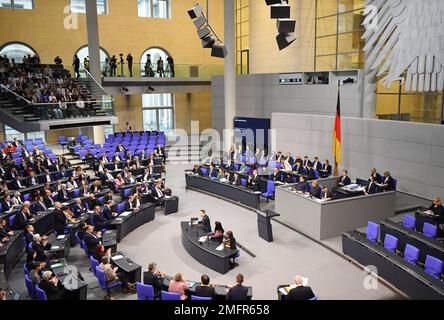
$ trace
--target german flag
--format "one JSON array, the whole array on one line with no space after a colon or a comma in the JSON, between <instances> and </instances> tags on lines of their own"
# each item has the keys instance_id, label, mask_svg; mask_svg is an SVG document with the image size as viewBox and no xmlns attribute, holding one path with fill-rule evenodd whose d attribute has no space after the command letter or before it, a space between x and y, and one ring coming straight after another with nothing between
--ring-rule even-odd
<instances>
[{"instance_id":1,"label":"german flag","mask_svg":"<svg viewBox=\"0 0 444 320\"><path fill-rule=\"evenodd\" d=\"M340 163L341 165L341 114L340 93L340 89L338 85L338 92L337 107L335 121L334 125L333 140L333 151L335 158L335 169L337 172L337 168Z\"/></svg>"}]
</instances>

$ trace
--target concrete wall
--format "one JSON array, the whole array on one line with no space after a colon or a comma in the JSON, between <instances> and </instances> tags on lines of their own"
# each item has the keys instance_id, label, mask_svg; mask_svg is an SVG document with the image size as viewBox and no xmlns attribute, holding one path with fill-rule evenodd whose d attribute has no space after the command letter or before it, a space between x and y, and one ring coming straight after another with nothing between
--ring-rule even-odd
<instances>
[{"instance_id":1,"label":"concrete wall","mask_svg":"<svg viewBox=\"0 0 444 320\"><path fill-rule=\"evenodd\" d=\"M376 167L381 173L386 170L390 171L393 176L398 179L398 190L429 198L438 195L444 195L444 126L392 121L351 118L344 117L342 121L343 159L342 168L348 168L351 178L368 178L371 168ZM332 145L333 117L326 116L280 113L273 113L272 118L272 128L276 130L276 149L286 151L311 157L318 156L322 159L327 158L333 161Z\"/></svg>"},{"instance_id":2,"label":"concrete wall","mask_svg":"<svg viewBox=\"0 0 444 320\"><path fill-rule=\"evenodd\" d=\"M279 85L278 80L278 73L272 74L254 74L238 76L236 80L237 93L236 110L236 116L271 118L272 113L279 112L323 115L334 115L336 111L337 97L337 85L333 83L329 85ZM345 85L341 87L341 111L343 116L354 117L361 117L362 113L362 86L358 85ZM213 128L220 130L224 128L224 84L223 77L214 77L212 84L212 110Z\"/></svg>"}]
</instances>

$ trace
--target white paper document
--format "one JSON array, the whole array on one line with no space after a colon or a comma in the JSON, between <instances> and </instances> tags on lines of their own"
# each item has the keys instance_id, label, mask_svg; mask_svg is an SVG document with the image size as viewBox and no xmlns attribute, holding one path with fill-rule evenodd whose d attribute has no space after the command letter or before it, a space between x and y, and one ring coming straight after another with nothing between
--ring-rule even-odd
<instances>
[{"instance_id":1,"label":"white paper document","mask_svg":"<svg viewBox=\"0 0 444 320\"><path fill-rule=\"evenodd\" d=\"M121 255L116 255L112 257L112 260L116 261L117 260L125 258Z\"/></svg>"},{"instance_id":2,"label":"white paper document","mask_svg":"<svg viewBox=\"0 0 444 320\"><path fill-rule=\"evenodd\" d=\"M121 212L120 217L125 217L129 216L132 212L131 211L127 211L122 213Z\"/></svg>"},{"instance_id":3,"label":"white paper document","mask_svg":"<svg viewBox=\"0 0 444 320\"><path fill-rule=\"evenodd\" d=\"M219 245L216 249L218 251L223 251L224 249L224 244Z\"/></svg>"}]
</instances>

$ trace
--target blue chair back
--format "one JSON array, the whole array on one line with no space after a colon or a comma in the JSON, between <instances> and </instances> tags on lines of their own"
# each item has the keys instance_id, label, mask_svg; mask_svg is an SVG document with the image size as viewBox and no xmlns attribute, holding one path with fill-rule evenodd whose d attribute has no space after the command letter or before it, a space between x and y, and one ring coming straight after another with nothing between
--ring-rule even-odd
<instances>
[{"instance_id":1,"label":"blue chair back","mask_svg":"<svg viewBox=\"0 0 444 320\"><path fill-rule=\"evenodd\" d=\"M417 265L416 264L419 258L419 253L420 253L419 249L409 244L406 244L405 250L404 253L404 260L413 265Z\"/></svg>"},{"instance_id":2,"label":"blue chair back","mask_svg":"<svg viewBox=\"0 0 444 320\"><path fill-rule=\"evenodd\" d=\"M403 220L403 224L404 228L405 228L409 230L414 230L416 225L416 218L414 216L407 214L405 214Z\"/></svg>"},{"instance_id":3,"label":"blue chair back","mask_svg":"<svg viewBox=\"0 0 444 320\"><path fill-rule=\"evenodd\" d=\"M76 244L80 244L83 249L81 242L81 240L78 234L78 232L76 232L75 235Z\"/></svg>"},{"instance_id":4,"label":"blue chair back","mask_svg":"<svg viewBox=\"0 0 444 320\"><path fill-rule=\"evenodd\" d=\"M73 196L74 198L78 198L80 195L80 190L78 189L74 189L73 192Z\"/></svg>"},{"instance_id":5,"label":"blue chair back","mask_svg":"<svg viewBox=\"0 0 444 320\"><path fill-rule=\"evenodd\" d=\"M95 274L98 280L98 282L100 286L102 289L106 289L108 288L107 285L106 276L104 272L97 266L95 270Z\"/></svg>"},{"instance_id":6,"label":"blue chair back","mask_svg":"<svg viewBox=\"0 0 444 320\"><path fill-rule=\"evenodd\" d=\"M201 168L202 173L206 176L208 176L209 172L207 168Z\"/></svg>"},{"instance_id":7,"label":"blue chair back","mask_svg":"<svg viewBox=\"0 0 444 320\"><path fill-rule=\"evenodd\" d=\"M37 300L48 300L46 295L45 291L41 290L37 284L35 287L35 288Z\"/></svg>"},{"instance_id":8,"label":"blue chair back","mask_svg":"<svg viewBox=\"0 0 444 320\"><path fill-rule=\"evenodd\" d=\"M181 300L181 295L180 293L176 293L168 292L162 290L161 293L161 300Z\"/></svg>"},{"instance_id":9,"label":"blue chair back","mask_svg":"<svg viewBox=\"0 0 444 320\"><path fill-rule=\"evenodd\" d=\"M116 210L118 214L119 212L119 214L124 212L125 208L125 204L124 202L119 204L118 203Z\"/></svg>"},{"instance_id":10,"label":"blue chair back","mask_svg":"<svg viewBox=\"0 0 444 320\"><path fill-rule=\"evenodd\" d=\"M275 185L274 181L269 180L267 183L267 192L270 194L274 194L275 190Z\"/></svg>"},{"instance_id":11,"label":"blue chair back","mask_svg":"<svg viewBox=\"0 0 444 320\"><path fill-rule=\"evenodd\" d=\"M191 295L191 300L194 301L210 301L213 299L210 297L201 297L193 295Z\"/></svg>"},{"instance_id":12,"label":"blue chair back","mask_svg":"<svg viewBox=\"0 0 444 320\"><path fill-rule=\"evenodd\" d=\"M27 264L25 263L24 262L23 269L25 275L29 275L29 271L27 267Z\"/></svg>"},{"instance_id":13,"label":"blue chair back","mask_svg":"<svg viewBox=\"0 0 444 320\"><path fill-rule=\"evenodd\" d=\"M85 253L85 255L89 257L89 254L88 249L83 239L81 242L81 246L83 249Z\"/></svg>"},{"instance_id":14,"label":"blue chair back","mask_svg":"<svg viewBox=\"0 0 444 320\"><path fill-rule=\"evenodd\" d=\"M132 188L127 188L123 190L123 193L124 199L127 199L129 195L131 195L133 193Z\"/></svg>"},{"instance_id":15,"label":"blue chair back","mask_svg":"<svg viewBox=\"0 0 444 320\"><path fill-rule=\"evenodd\" d=\"M367 226L366 235L367 240L368 240L375 243L377 242L379 235L379 225L371 221L369 221Z\"/></svg>"},{"instance_id":16,"label":"blue chair back","mask_svg":"<svg viewBox=\"0 0 444 320\"><path fill-rule=\"evenodd\" d=\"M14 214L10 216L8 220L9 220L9 225L12 229L13 228L15 221L16 215Z\"/></svg>"},{"instance_id":17,"label":"blue chair back","mask_svg":"<svg viewBox=\"0 0 444 320\"><path fill-rule=\"evenodd\" d=\"M443 271L443 261L432 256L427 255L426 257L425 266L425 272L430 275L437 279L440 279L441 274Z\"/></svg>"},{"instance_id":18,"label":"blue chair back","mask_svg":"<svg viewBox=\"0 0 444 320\"><path fill-rule=\"evenodd\" d=\"M246 179L241 179L241 185L244 187L246 187Z\"/></svg>"},{"instance_id":19,"label":"blue chair back","mask_svg":"<svg viewBox=\"0 0 444 320\"><path fill-rule=\"evenodd\" d=\"M91 268L94 275L96 275L96 271L95 273L96 267L100 266L99 265L99 261L98 261L93 257L91 255L90 260Z\"/></svg>"},{"instance_id":20,"label":"blue chair back","mask_svg":"<svg viewBox=\"0 0 444 320\"><path fill-rule=\"evenodd\" d=\"M152 286L150 285L146 285L139 282L137 282L136 285L137 299L140 300L154 300L154 290Z\"/></svg>"},{"instance_id":21,"label":"blue chair back","mask_svg":"<svg viewBox=\"0 0 444 320\"><path fill-rule=\"evenodd\" d=\"M423 228L423 235L429 238L431 238L435 239L437 235L437 231L438 229L435 225L428 223L424 223Z\"/></svg>"},{"instance_id":22,"label":"blue chair back","mask_svg":"<svg viewBox=\"0 0 444 320\"><path fill-rule=\"evenodd\" d=\"M385 235L384 244L384 248L388 250L392 253L395 253L397 248L398 243L398 239L395 237L389 234L387 234Z\"/></svg>"},{"instance_id":23,"label":"blue chair back","mask_svg":"<svg viewBox=\"0 0 444 320\"><path fill-rule=\"evenodd\" d=\"M30 279L28 275L29 274L25 274L25 283L28 293L28 294L31 299L34 299L36 294L36 289L34 285Z\"/></svg>"}]
</instances>

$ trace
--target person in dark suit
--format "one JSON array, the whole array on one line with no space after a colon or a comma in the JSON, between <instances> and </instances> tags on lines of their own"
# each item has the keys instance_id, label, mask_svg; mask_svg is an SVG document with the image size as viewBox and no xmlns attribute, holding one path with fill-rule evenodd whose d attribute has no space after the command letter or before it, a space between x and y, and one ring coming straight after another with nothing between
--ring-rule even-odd
<instances>
[{"instance_id":1,"label":"person in dark suit","mask_svg":"<svg viewBox=\"0 0 444 320\"><path fill-rule=\"evenodd\" d=\"M116 152L127 152L127 150L120 142L116 148Z\"/></svg>"},{"instance_id":2,"label":"person in dark suit","mask_svg":"<svg viewBox=\"0 0 444 320\"><path fill-rule=\"evenodd\" d=\"M323 166L319 160L320 159L316 156L315 158L314 156L314 160L312 164L312 168L315 170L319 171L321 170Z\"/></svg>"},{"instance_id":3,"label":"person in dark suit","mask_svg":"<svg viewBox=\"0 0 444 320\"><path fill-rule=\"evenodd\" d=\"M375 178L374 179L374 182L378 183L382 182L382 178L380 174L377 172L376 168L373 168L371 171L371 177Z\"/></svg>"},{"instance_id":4,"label":"person in dark suit","mask_svg":"<svg viewBox=\"0 0 444 320\"><path fill-rule=\"evenodd\" d=\"M235 172L230 181L231 184L236 186L240 186L241 184L241 179L238 173L236 172Z\"/></svg>"},{"instance_id":5,"label":"person in dark suit","mask_svg":"<svg viewBox=\"0 0 444 320\"><path fill-rule=\"evenodd\" d=\"M30 243L32 243L34 235L34 227L30 224L26 226L24 230L24 238L27 245L25 249L28 251L28 247Z\"/></svg>"},{"instance_id":6,"label":"person in dark suit","mask_svg":"<svg viewBox=\"0 0 444 320\"><path fill-rule=\"evenodd\" d=\"M6 195L3 201L2 202L2 212L6 212L10 210L12 207L12 205L11 200L9 195Z\"/></svg>"},{"instance_id":7,"label":"person in dark suit","mask_svg":"<svg viewBox=\"0 0 444 320\"><path fill-rule=\"evenodd\" d=\"M86 210L87 209L82 206L81 198L76 198L75 201L75 203L71 209L72 212L76 218L80 217Z\"/></svg>"},{"instance_id":8,"label":"person in dark suit","mask_svg":"<svg viewBox=\"0 0 444 320\"><path fill-rule=\"evenodd\" d=\"M384 174L384 178L382 179L382 183L378 184L379 187L381 191L396 191L396 185L395 181L391 176L390 172L386 171Z\"/></svg>"},{"instance_id":9,"label":"person in dark suit","mask_svg":"<svg viewBox=\"0 0 444 320\"><path fill-rule=\"evenodd\" d=\"M46 207L49 208L53 207L54 205L54 201L52 197L52 194L50 190L47 190L45 193L44 200L43 198Z\"/></svg>"},{"instance_id":10,"label":"person in dark suit","mask_svg":"<svg viewBox=\"0 0 444 320\"><path fill-rule=\"evenodd\" d=\"M254 192L260 191L260 184L261 180L257 170L254 170L253 173L252 184L252 188Z\"/></svg>"},{"instance_id":11,"label":"person in dark suit","mask_svg":"<svg viewBox=\"0 0 444 320\"><path fill-rule=\"evenodd\" d=\"M159 144L158 144L156 148L155 147L154 151L157 155L157 156L162 158L164 163L166 163L166 156L164 148Z\"/></svg>"},{"instance_id":12,"label":"person in dark suit","mask_svg":"<svg viewBox=\"0 0 444 320\"><path fill-rule=\"evenodd\" d=\"M31 172L29 178L28 176L27 186L35 186L39 184L39 182L37 178L35 177L35 173L33 172Z\"/></svg>"},{"instance_id":13,"label":"person in dark suit","mask_svg":"<svg viewBox=\"0 0 444 320\"><path fill-rule=\"evenodd\" d=\"M281 181L282 175L282 174L278 168L276 167L275 166L274 171L271 178L272 178L272 180L276 182L277 181Z\"/></svg>"},{"instance_id":14,"label":"person in dark suit","mask_svg":"<svg viewBox=\"0 0 444 320\"><path fill-rule=\"evenodd\" d=\"M294 172L300 175L303 174L304 168L301 163L302 162L295 162L295 167L294 165L293 172Z\"/></svg>"},{"instance_id":15,"label":"person in dark suit","mask_svg":"<svg viewBox=\"0 0 444 320\"><path fill-rule=\"evenodd\" d=\"M196 296L201 297L207 297L214 298L215 296L215 288L210 285L210 280L209 276L205 275L202 275L201 278L201 284L195 287Z\"/></svg>"},{"instance_id":16,"label":"person in dark suit","mask_svg":"<svg viewBox=\"0 0 444 320\"><path fill-rule=\"evenodd\" d=\"M83 235L83 241L84 241L87 248L88 252L91 256L95 252L97 245L101 242L100 237L101 233L99 231L96 236L93 232L94 231L94 227L89 225L86 228L85 232Z\"/></svg>"},{"instance_id":17,"label":"person in dark suit","mask_svg":"<svg viewBox=\"0 0 444 320\"><path fill-rule=\"evenodd\" d=\"M16 213L15 217L14 226L13 226L15 230L24 230L24 228L31 222L29 221L31 218L31 214L28 206L24 205L23 204L20 211Z\"/></svg>"},{"instance_id":18,"label":"person in dark suit","mask_svg":"<svg viewBox=\"0 0 444 320\"><path fill-rule=\"evenodd\" d=\"M301 276L296 276L294 281L295 281L296 288L291 289L287 296L286 295L286 300L293 300L304 301L309 300L313 298L315 298L315 296L311 288L307 286L303 286L303 280Z\"/></svg>"},{"instance_id":19,"label":"person in dark suit","mask_svg":"<svg viewBox=\"0 0 444 320\"><path fill-rule=\"evenodd\" d=\"M296 190L301 192L305 193L309 192L310 189L308 184L304 176L300 176L300 179L297 185L296 186Z\"/></svg>"},{"instance_id":20,"label":"person in dark suit","mask_svg":"<svg viewBox=\"0 0 444 320\"><path fill-rule=\"evenodd\" d=\"M332 167L328 159L325 159L325 161L320 171L320 174L322 178L327 178L331 176L332 174Z\"/></svg>"},{"instance_id":21,"label":"person in dark suit","mask_svg":"<svg viewBox=\"0 0 444 320\"><path fill-rule=\"evenodd\" d=\"M60 202L56 202L54 205L55 209L53 213L54 219L54 230L56 231L57 235L63 235L67 219L62 209L62 206Z\"/></svg>"},{"instance_id":22,"label":"person in dark suit","mask_svg":"<svg viewBox=\"0 0 444 320\"><path fill-rule=\"evenodd\" d=\"M95 231L99 231L102 229L106 228L107 224L107 220L103 217L100 206L96 206L94 209L94 213L92 219L92 224L94 225L95 229Z\"/></svg>"},{"instance_id":23,"label":"person in dark suit","mask_svg":"<svg viewBox=\"0 0 444 320\"><path fill-rule=\"evenodd\" d=\"M113 205L113 201L112 200L108 200L108 202L104 205L102 213L105 220L111 220L118 215L117 214L111 210L111 206Z\"/></svg>"},{"instance_id":24,"label":"person in dark suit","mask_svg":"<svg viewBox=\"0 0 444 320\"><path fill-rule=\"evenodd\" d=\"M238 301L247 300L248 298L248 288L244 286L243 287L244 277L241 273L236 276L236 285L230 288L227 294L226 299L229 300L233 300Z\"/></svg>"},{"instance_id":25,"label":"person in dark suit","mask_svg":"<svg viewBox=\"0 0 444 320\"><path fill-rule=\"evenodd\" d=\"M370 177L368 186L366 186L365 191L364 191L366 195L373 194L374 194L378 192L378 187L376 181L375 183L375 178L373 175L371 176Z\"/></svg>"},{"instance_id":26,"label":"person in dark suit","mask_svg":"<svg viewBox=\"0 0 444 320\"><path fill-rule=\"evenodd\" d=\"M303 161L302 164L303 167L307 167L309 164L312 165L312 163L309 159L308 156L305 156Z\"/></svg>"},{"instance_id":27,"label":"person in dark suit","mask_svg":"<svg viewBox=\"0 0 444 320\"><path fill-rule=\"evenodd\" d=\"M339 181L339 186L346 186L351 184L351 180L348 176L348 172L347 170L343 170L342 173L342 175Z\"/></svg>"},{"instance_id":28,"label":"person in dark suit","mask_svg":"<svg viewBox=\"0 0 444 320\"><path fill-rule=\"evenodd\" d=\"M153 286L154 292L154 298L156 299L160 297L162 289L162 277L166 275L158 270L157 269L157 264L155 263L150 263L148 267L148 271L147 271L143 273L143 278L144 284Z\"/></svg>"},{"instance_id":29,"label":"person in dark suit","mask_svg":"<svg viewBox=\"0 0 444 320\"><path fill-rule=\"evenodd\" d=\"M125 202L125 211L133 211L135 208L135 206L133 202L134 202L134 199L132 195L131 196L130 194Z\"/></svg>"},{"instance_id":30,"label":"person in dark suit","mask_svg":"<svg viewBox=\"0 0 444 320\"><path fill-rule=\"evenodd\" d=\"M210 218L207 215L205 210L201 209L200 212L201 220L198 224L198 226L202 228L206 233L210 233L212 231L211 226Z\"/></svg>"},{"instance_id":31,"label":"person in dark suit","mask_svg":"<svg viewBox=\"0 0 444 320\"><path fill-rule=\"evenodd\" d=\"M48 300L63 300L64 294L64 290L63 286L59 286L59 281L57 277L53 275L51 271L45 271L44 273L43 271L42 279L38 285L45 293L47 297Z\"/></svg>"},{"instance_id":32,"label":"person in dark suit","mask_svg":"<svg viewBox=\"0 0 444 320\"><path fill-rule=\"evenodd\" d=\"M11 184L12 188L12 189L17 190L22 189L26 187L19 177L17 175L13 180Z\"/></svg>"},{"instance_id":33,"label":"person in dark suit","mask_svg":"<svg viewBox=\"0 0 444 320\"><path fill-rule=\"evenodd\" d=\"M317 180L313 180L315 181L312 181L312 185L311 196L318 199L321 199L322 189Z\"/></svg>"},{"instance_id":34,"label":"person in dark suit","mask_svg":"<svg viewBox=\"0 0 444 320\"><path fill-rule=\"evenodd\" d=\"M32 250L36 251L36 256L35 260L41 262L46 262L48 258L46 255L45 250L49 250L51 246L47 241L47 239L42 237L38 234L33 235Z\"/></svg>"},{"instance_id":35,"label":"person in dark suit","mask_svg":"<svg viewBox=\"0 0 444 320\"><path fill-rule=\"evenodd\" d=\"M308 163L306 167L307 172L306 176L307 174L307 180L310 181L315 179L315 171L312 166L311 163Z\"/></svg>"},{"instance_id":36,"label":"person in dark suit","mask_svg":"<svg viewBox=\"0 0 444 320\"><path fill-rule=\"evenodd\" d=\"M88 206L90 210L94 210L94 208L98 206L99 206L100 208L101 204L96 198L94 194L90 194L89 199L87 201Z\"/></svg>"},{"instance_id":37,"label":"person in dark suit","mask_svg":"<svg viewBox=\"0 0 444 320\"><path fill-rule=\"evenodd\" d=\"M321 198L319 199L324 200L331 199L332 197L331 193L326 186L322 190L321 194Z\"/></svg>"}]
</instances>

